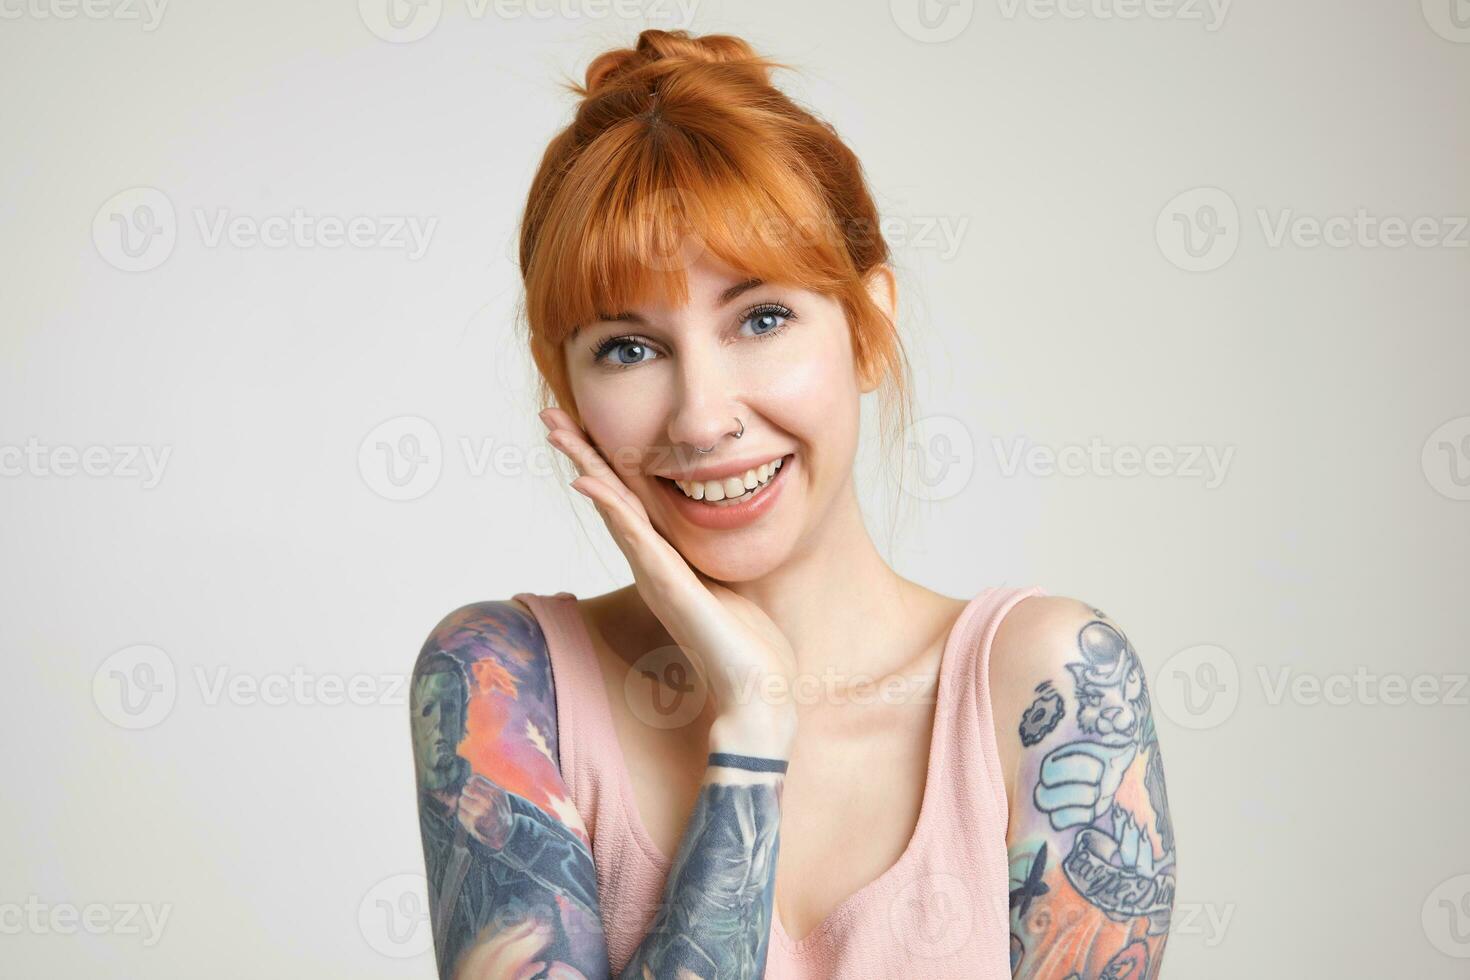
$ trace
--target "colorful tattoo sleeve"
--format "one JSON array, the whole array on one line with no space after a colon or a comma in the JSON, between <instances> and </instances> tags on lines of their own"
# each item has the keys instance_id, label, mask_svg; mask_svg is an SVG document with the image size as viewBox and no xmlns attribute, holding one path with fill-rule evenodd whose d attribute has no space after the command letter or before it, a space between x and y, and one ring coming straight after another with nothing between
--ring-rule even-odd
<instances>
[{"instance_id":1,"label":"colorful tattoo sleeve","mask_svg":"<svg viewBox=\"0 0 1470 980\"><path fill-rule=\"evenodd\" d=\"M413 675L410 709L421 827L438 973L443 980L502 977L601 980L609 975L606 944L600 924L594 866L584 825L567 797L559 769L554 695L545 639L535 619L511 602L484 602L456 610L434 630L419 655Z\"/></svg>"},{"instance_id":2,"label":"colorful tattoo sleeve","mask_svg":"<svg viewBox=\"0 0 1470 980\"><path fill-rule=\"evenodd\" d=\"M1008 835L1011 888L1011 960L1013 977L1029 980L1154 980L1159 973L1174 900L1176 857L1160 752L1141 662L1124 633L1102 613L1079 606L1079 613L1058 639L1041 644L1052 649L1020 651L1031 700L1015 729L998 733L1020 747Z\"/></svg>"},{"instance_id":3,"label":"colorful tattoo sleeve","mask_svg":"<svg viewBox=\"0 0 1470 980\"><path fill-rule=\"evenodd\" d=\"M421 829L439 976L448 980L514 977L521 980L605 980L611 972L601 926L590 840L560 777L553 681L545 639L534 618L510 602L486 602L458 609L435 629L418 657L413 677L411 712ZM621 975L642 980L752 980L764 974L773 905L784 761L715 755L711 762L670 871L655 922Z\"/></svg>"}]
</instances>

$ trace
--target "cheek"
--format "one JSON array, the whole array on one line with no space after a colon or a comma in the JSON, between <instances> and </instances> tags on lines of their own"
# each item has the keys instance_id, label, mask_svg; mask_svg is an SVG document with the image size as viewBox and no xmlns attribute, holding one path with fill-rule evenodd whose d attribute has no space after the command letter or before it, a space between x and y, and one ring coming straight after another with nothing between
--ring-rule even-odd
<instances>
[{"instance_id":1,"label":"cheek","mask_svg":"<svg viewBox=\"0 0 1470 980\"><path fill-rule=\"evenodd\" d=\"M850 418L856 425L859 397L850 351L845 340L845 325L837 324L810 331L798 341L785 345L771 343L772 353L760 359L759 369L752 374L751 390L759 392L758 407L781 427L799 436L808 437L819 432L822 442L830 442L844 427L836 424Z\"/></svg>"},{"instance_id":2,"label":"cheek","mask_svg":"<svg viewBox=\"0 0 1470 980\"><path fill-rule=\"evenodd\" d=\"M658 385L649 380L637 383L629 379L613 378L591 380L573 385L573 392L587 435L620 477L626 479L644 471L648 464L645 455L647 447L660 444L660 420L667 416Z\"/></svg>"}]
</instances>

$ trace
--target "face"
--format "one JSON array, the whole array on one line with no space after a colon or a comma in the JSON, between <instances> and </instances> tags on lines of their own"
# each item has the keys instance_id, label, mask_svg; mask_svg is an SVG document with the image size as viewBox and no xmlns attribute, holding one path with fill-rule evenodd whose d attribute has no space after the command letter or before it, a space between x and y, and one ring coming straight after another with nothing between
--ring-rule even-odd
<instances>
[{"instance_id":1,"label":"face","mask_svg":"<svg viewBox=\"0 0 1470 980\"><path fill-rule=\"evenodd\" d=\"M655 528L696 568L721 581L745 581L770 572L801 546L841 494L852 494L851 469L858 441L860 395L874 386L857 376L847 321L837 299L782 283L758 283L706 256L688 271L689 301L685 306L644 305L583 326L564 346L571 386L586 432L626 485L643 503ZM884 300L890 300L889 280L882 283Z\"/></svg>"},{"instance_id":2,"label":"face","mask_svg":"<svg viewBox=\"0 0 1470 980\"><path fill-rule=\"evenodd\" d=\"M462 708L464 693L462 682L450 672L434 672L415 679L411 696L414 743L417 748L419 774L429 788L442 788L453 775L458 758L457 746L464 733L464 720Z\"/></svg>"}]
</instances>

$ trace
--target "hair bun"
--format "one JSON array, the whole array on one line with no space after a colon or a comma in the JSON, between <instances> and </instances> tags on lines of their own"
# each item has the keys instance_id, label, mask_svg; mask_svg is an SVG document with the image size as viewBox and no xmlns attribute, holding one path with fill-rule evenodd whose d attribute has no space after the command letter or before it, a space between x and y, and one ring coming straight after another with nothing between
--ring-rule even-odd
<instances>
[{"instance_id":1,"label":"hair bun","mask_svg":"<svg viewBox=\"0 0 1470 980\"><path fill-rule=\"evenodd\" d=\"M691 35L687 30L668 31L657 29L648 29L641 32L634 47L609 50L596 57L587 68L584 85L576 89L584 97L597 95L620 84L653 64L666 71L682 64L723 64L743 67L750 71L753 78L763 84L770 84L770 69L780 66L758 55L743 38L726 34Z\"/></svg>"}]
</instances>

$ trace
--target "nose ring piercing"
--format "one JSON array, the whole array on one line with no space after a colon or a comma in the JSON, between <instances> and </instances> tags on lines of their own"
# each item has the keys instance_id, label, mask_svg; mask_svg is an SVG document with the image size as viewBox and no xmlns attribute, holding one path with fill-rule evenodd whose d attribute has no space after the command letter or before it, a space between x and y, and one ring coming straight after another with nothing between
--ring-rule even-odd
<instances>
[{"instance_id":1,"label":"nose ring piercing","mask_svg":"<svg viewBox=\"0 0 1470 980\"><path fill-rule=\"evenodd\" d=\"M743 437L744 427L743 423L737 416L735 419L739 425L739 431L733 434L736 439ZM706 454L713 451L715 447L713 446L707 449L695 447L696 453Z\"/></svg>"}]
</instances>

